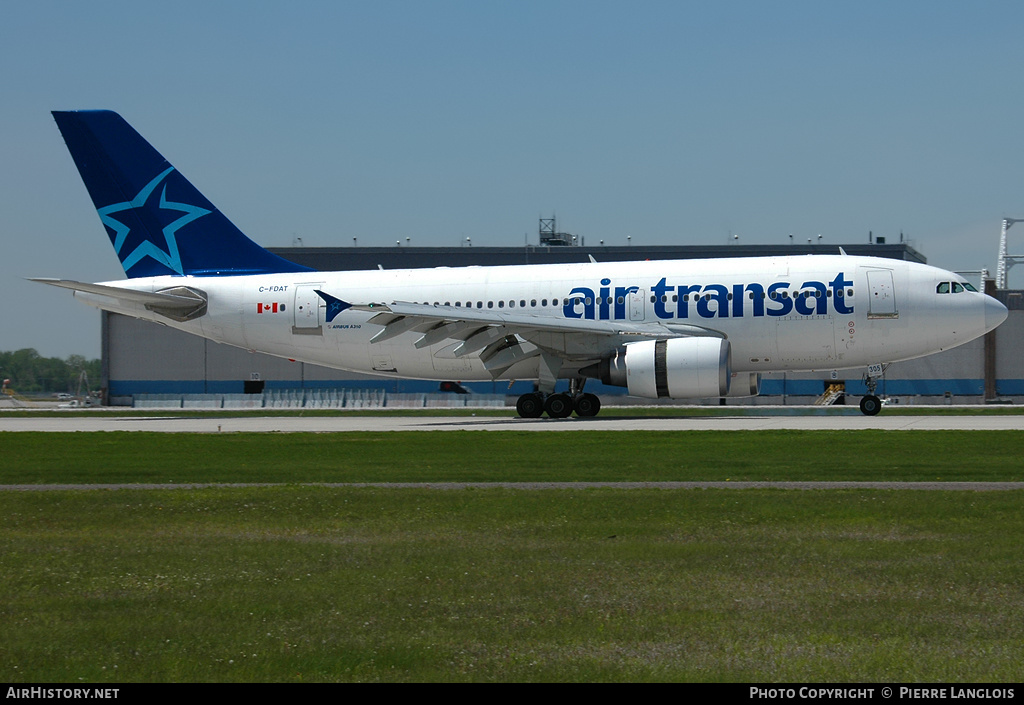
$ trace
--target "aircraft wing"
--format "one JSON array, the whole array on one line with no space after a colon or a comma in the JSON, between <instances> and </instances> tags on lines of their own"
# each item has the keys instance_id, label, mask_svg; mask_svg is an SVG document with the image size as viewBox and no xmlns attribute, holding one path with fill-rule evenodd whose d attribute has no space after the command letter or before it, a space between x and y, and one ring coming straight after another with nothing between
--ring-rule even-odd
<instances>
[{"instance_id":1,"label":"aircraft wing","mask_svg":"<svg viewBox=\"0 0 1024 705\"><path fill-rule=\"evenodd\" d=\"M357 309L377 311L399 317L419 319L423 322L444 322L500 326L522 330L541 330L551 332L638 336L642 338L705 336L724 338L724 333L705 327L688 324L668 323L649 323L559 318L526 313L518 313L511 310L476 309L439 305L395 302L390 304L376 304L369 306L352 306ZM371 320L387 327L390 322L381 315L381 321Z\"/></svg>"},{"instance_id":2,"label":"aircraft wing","mask_svg":"<svg viewBox=\"0 0 1024 705\"><path fill-rule=\"evenodd\" d=\"M510 338L518 338L556 356L577 361L595 360L624 343L645 340L696 336L722 338L727 337L719 331L691 324L569 319L510 310L487 310L403 302L394 302L389 304L352 305L353 309L378 312L369 322L384 327L371 339L371 343L378 343L408 331L414 331L422 334L414 344L418 348L428 347L446 340L461 341L451 352L456 358L478 352L488 368L501 368L510 356L496 354L510 347Z\"/></svg>"}]
</instances>

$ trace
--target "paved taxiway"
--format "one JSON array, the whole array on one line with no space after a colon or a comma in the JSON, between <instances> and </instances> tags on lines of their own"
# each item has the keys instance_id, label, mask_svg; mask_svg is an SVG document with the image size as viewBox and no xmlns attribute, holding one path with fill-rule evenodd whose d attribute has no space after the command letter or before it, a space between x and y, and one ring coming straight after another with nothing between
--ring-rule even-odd
<instances>
[{"instance_id":1,"label":"paved taxiway","mask_svg":"<svg viewBox=\"0 0 1024 705\"><path fill-rule=\"evenodd\" d=\"M124 417L81 414L62 416L56 412L53 417L5 418L0 413L0 432L32 431L55 432L139 431L178 433L297 432L327 433L371 431L445 431L468 430L499 431L589 431L794 430L1024 430L1024 415L988 415L966 416L929 415L915 416L882 414L873 418L857 414L841 415L805 415L616 417L613 410L596 418L586 419L520 419L510 412L508 417L472 416L442 417L413 414L405 416L335 416L331 417L202 415L194 417Z\"/></svg>"}]
</instances>

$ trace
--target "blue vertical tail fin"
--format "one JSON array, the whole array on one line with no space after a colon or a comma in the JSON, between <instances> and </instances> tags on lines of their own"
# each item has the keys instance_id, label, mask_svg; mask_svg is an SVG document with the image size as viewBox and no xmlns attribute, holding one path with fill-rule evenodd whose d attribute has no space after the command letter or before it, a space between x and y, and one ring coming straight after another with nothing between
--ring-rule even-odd
<instances>
[{"instance_id":1,"label":"blue vertical tail fin","mask_svg":"<svg viewBox=\"0 0 1024 705\"><path fill-rule=\"evenodd\" d=\"M248 238L118 114L110 111L54 111L53 115L127 276L133 278L166 275L186 275L207 276L312 271L267 251Z\"/></svg>"}]
</instances>

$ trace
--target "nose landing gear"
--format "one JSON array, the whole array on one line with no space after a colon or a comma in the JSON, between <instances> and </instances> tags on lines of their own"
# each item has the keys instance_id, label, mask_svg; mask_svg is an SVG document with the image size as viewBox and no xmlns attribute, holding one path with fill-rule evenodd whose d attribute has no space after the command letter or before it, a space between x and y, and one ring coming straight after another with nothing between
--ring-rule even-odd
<instances>
[{"instance_id":1,"label":"nose landing gear","mask_svg":"<svg viewBox=\"0 0 1024 705\"><path fill-rule=\"evenodd\" d=\"M874 394L877 386L877 377L882 375L885 366L879 365L872 365L869 369L869 371L865 378L865 383L867 388L868 394L863 397L860 402L860 409L863 414L869 416L877 415L881 411L882 403L879 397Z\"/></svg>"},{"instance_id":2,"label":"nose landing gear","mask_svg":"<svg viewBox=\"0 0 1024 705\"><path fill-rule=\"evenodd\" d=\"M872 416L876 415L880 412L882 404L880 398L872 394L870 394L863 397L860 402L860 410L865 415Z\"/></svg>"}]
</instances>

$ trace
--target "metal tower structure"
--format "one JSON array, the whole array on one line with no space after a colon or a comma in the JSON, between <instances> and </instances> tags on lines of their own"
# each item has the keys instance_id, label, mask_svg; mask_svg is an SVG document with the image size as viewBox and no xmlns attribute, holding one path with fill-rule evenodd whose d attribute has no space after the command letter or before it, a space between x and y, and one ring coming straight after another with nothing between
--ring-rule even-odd
<instances>
[{"instance_id":1,"label":"metal tower structure","mask_svg":"<svg viewBox=\"0 0 1024 705\"><path fill-rule=\"evenodd\" d=\"M539 237L541 246L571 246L575 244L576 239L572 234L557 232L556 219L553 217L549 219L545 218L540 218L539 225Z\"/></svg>"},{"instance_id":2,"label":"metal tower structure","mask_svg":"<svg viewBox=\"0 0 1024 705\"><path fill-rule=\"evenodd\" d=\"M1024 255L1009 255L1008 251L1007 232L1014 223L1020 222L1024 222L1024 219L1004 218L1002 222L1002 227L997 265L996 284L997 289L1008 289L1008 270L1018 263L1024 262Z\"/></svg>"}]
</instances>

